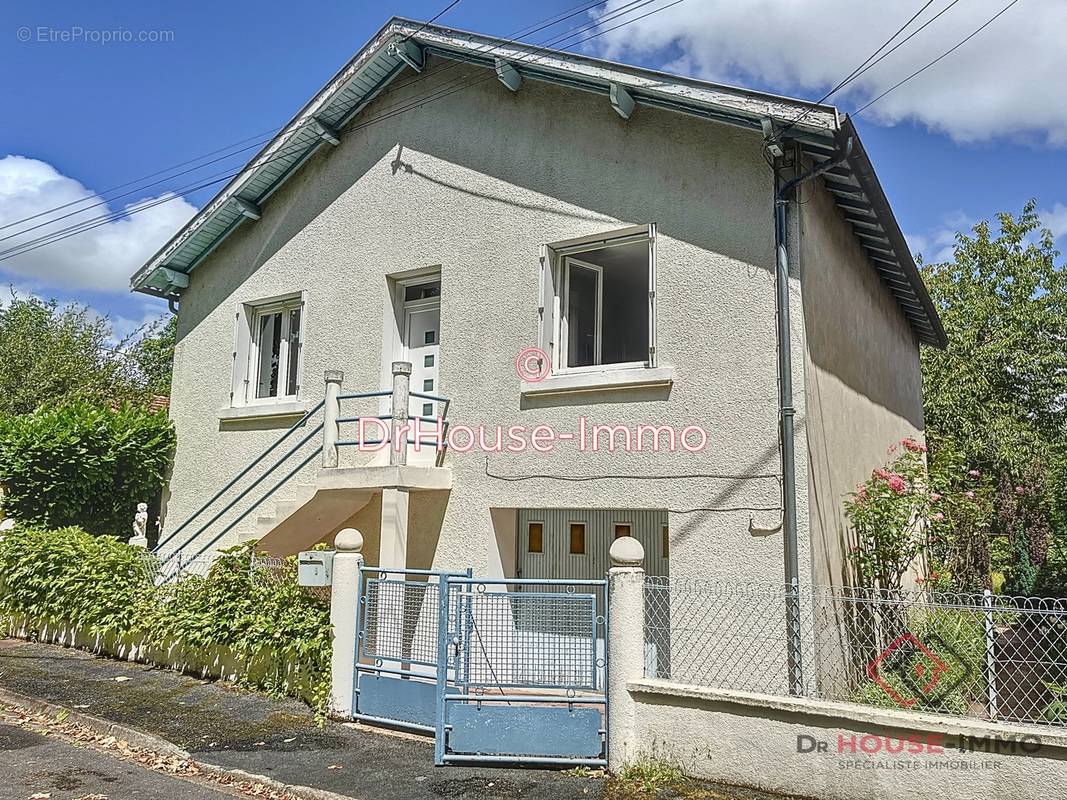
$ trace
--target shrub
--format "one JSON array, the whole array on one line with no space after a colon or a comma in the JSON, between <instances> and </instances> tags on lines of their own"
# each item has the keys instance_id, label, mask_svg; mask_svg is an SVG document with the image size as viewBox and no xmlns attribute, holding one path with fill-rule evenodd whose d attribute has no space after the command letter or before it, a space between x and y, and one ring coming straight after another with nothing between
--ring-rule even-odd
<instances>
[{"instance_id":1,"label":"shrub","mask_svg":"<svg viewBox=\"0 0 1067 800\"><path fill-rule=\"evenodd\" d=\"M131 630L135 623L137 606L141 604L151 588L137 550L111 537L94 537L77 527L49 530L20 527L8 532L0 542L0 613L20 613L45 621L64 621L87 626L91 633L120 633Z\"/></svg>"},{"instance_id":2,"label":"shrub","mask_svg":"<svg viewBox=\"0 0 1067 800\"><path fill-rule=\"evenodd\" d=\"M63 621L85 626L91 632L113 633L156 647L226 648L246 664L246 685L305 698L323 716L327 706L330 684L332 637L328 603L303 591L296 583L296 559L289 558L284 568L268 581L253 580L251 569L252 541L223 552L205 577L189 576L176 583L152 584L143 551L107 536L94 537L77 528L50 530L19 527L0 541L0 614L23 614L40 621ZM262 677L250 678L252 664L268 667Z\"/></svg>"},{"instance_id":3,"label":"shrub","mask_svg":"<svg viewBox=\"0 0 1067 800\"><path fill-rule=\"evenodd\" d=\"M175 445L175 434L166 414L131 405L106 409L81 400L49 408L43 407L32 413L0 418L0 484L4 489L2 512L30 525L52 528L76 525L93 534L118 534L127 539L137 502L149 502L160 492Z\"/></svg>"},{"instance_id":4,"label":"shrub","mask_svg":"<svg viewBox=\"0 0 1067 800\"><path fill-rule=\"evenodd\" d=\"M931 496L928 490L924 455L926 447L910 439L903 439L899 453L886 467L874 470L871 477L850 494L845 504L846 513L856 534L857 543L849 552L861 580L884 589L899 589L903 576L924 548L925 540L924 526L931 502ZM891 455L898 448L895 444L890 450Z\"/></svg>"}]
</instances>

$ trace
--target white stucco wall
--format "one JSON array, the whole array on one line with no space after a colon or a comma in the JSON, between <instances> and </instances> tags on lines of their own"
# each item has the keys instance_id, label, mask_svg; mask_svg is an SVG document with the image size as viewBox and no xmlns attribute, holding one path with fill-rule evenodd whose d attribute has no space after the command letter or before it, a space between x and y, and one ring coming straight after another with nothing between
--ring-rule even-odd
<instances>
[{"instance_id":1,"label":"white stucco wall","mask_svg":"<svg viewBox=\"0 0 1067 800\"><path fill-rule=\"evenodd\" d=\"M439 566L500 570L490 509L519 507L670 508L672 574L775 580L782 575L782 535L754 538L748 531L750 515L762 526L778 524L776 511L750 513L745 507L778 508L777 480L722 477L778 473L773 277L772 183L757 134L641 107L625 122L602 97L530 81L514 94L478 71L479 82L445 99L348 133L337 148L324 148L264 204L262 219L236 231L196 270L182 299L171 408L179 443L166 522L170 530L290 423L220 422L219 409L228 406L236 304L298 291L307 292L302 400L321 399L323 369L342 369L346 391L382 389L383 331L388 329L387 276L438 265L442 274L440 391L451 398L450 420L470 425L546 424L575 431L579 416L612 424L702 424L710 435L704 453L582 453L563 443L554 454L447 454L454 478L433 560ZM540 244L651 222L658 223L658 362L676 370L670 390L633 390L550 398L523 398L513 364L519 350L537 343ZM467 68L456 66L437 79L431 76L380 98L359 118L366 121L428 88L422 83L457 79ZM803 317L794 283L795 380L803 386ZM487 477L485 470L504 475L612 476L588 482L549 480L503 481ZM802 479L799 499L803 571L811 569L807 554L808 491ZM798 441L798 476L807 475L806 447ZM798 390L798 430L804 432L804 398Z\"/></svg>"},{"instance_id":2,"label":"white stucco wall","mask_svg":"<svg viewBox=\"0 0 1067 800\"><path fill-rule=\"evenodd\" d=\"M812 578L817 584L847 584L847 524L843 505L846 495L888 460L887 448L908 435L922 442L923 422L919 345L915 335L884 282L871 267L850 227L820 181L802 188L802 204L793 206L797 216L806 344L804 389L807 401L806 449L808 454L810 518L813 565Z\"/></svg>"},{"instance_id":3,"label":"white stucco wall","mask_svg":"<svg viewBox=\"0 0 1067 800\"><path fill-rule=\"evenodd\" d=\"M612 717L612 725L632 724L632 730L612 730L612 741L635 741L634 759L646 754L678 764L689 775L725 783L821 800L883 800L887 798L912 798L1041 800L1067 797L1067 737L1054 730L992 725L979 721L784 697L778 698L639 679L628 684L633 706L627 718ZM886 752L900 747L903 738L906 752ZM838 752L840 735L845 752Z\"/></svg>"}]
</instances>

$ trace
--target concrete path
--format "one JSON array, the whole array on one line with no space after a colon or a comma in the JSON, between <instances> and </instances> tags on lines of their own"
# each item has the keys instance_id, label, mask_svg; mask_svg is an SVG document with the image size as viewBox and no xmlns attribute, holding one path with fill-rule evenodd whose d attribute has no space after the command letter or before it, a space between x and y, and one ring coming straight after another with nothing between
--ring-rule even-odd
<instances>
[{"instance_id":1,"label":"concrete path","mask_svg":"<svg viewBox=\"0 0 1067 800\"><path fill-rule=\"evenodd\" d=\"M115 731L116 736L151 752L186 752L197 763L264 776L274 787L310 787L313 791L296 793L308 798L347 797L362 800L512 800L624 800L649 796L643 792L633 794L618 782L606 781L597 771L434 767L432 740L341 722L318 727L309 708L297 700L274 698L148 666L96 657L79 650L9 639L0 641L0 702L21 694L20 706L32 698L71 710L70 721L87 714L96 728L113 724L134 730ZM43 772L55 773L53 783L67 775L83 784L71 795L58 788L49 800L92 797L222 798L219 787L206 787L201 795L184 785L177 794L148 781L157 780L81 754L72 754L59 742L42 743L20 731L10 736L11 748L0 762L0 775L17 777L0 787L0 797L30 798L27 780L49 780ZM761 793L702 784L673 797L715 798L719 800L777 800ZM54 761L55 769L43 771L18 755L20 749L41 748L42 762ZM98 784L112 778L131 781L128 788L106 790Z\"/></svg>"},{"instance_id":2,"label":"concrete path","mask_svg":"<svg viewBox=\"0 0 1067 800\"><path fill-rule=\"evenodd\" d=\"M285 784L307 786L357 798L381 800L416 800L420 798L528 798L532 800L596 799L603 796L603 781L594 777L577 777L564 771L451 767L434 768L432 742L420 737L382 733L355 725L331 723L319 729L310 710L302 702L237 690L222 683L202 681L170 671L96 657L81 651L17 640L0 640L0 688L31 696L153 734L187 751L198 761L262 775Z\"/></svg>"},{"instance_id":3,"label":"concrete path","mask_svg":"<svg viewBox=\"0 0 1067 800\"><path fill-rule=\"evenodd\" d=\"M239 795L182 779L161 774L136 763L106 756L94 749L76 746L37 731L30 725L19 725L4 714L0 716L0 800L25 800L32 797L50 800L69 800L91 798L140 798L144 800L159 800L175 798L186 800L230 800Z\"/></svg>"}]
</instances>

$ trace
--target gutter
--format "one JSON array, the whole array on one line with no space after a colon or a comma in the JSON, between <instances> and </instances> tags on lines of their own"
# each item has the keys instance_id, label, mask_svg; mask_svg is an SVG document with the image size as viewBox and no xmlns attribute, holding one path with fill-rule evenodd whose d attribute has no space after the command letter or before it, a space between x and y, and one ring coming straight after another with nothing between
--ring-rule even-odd
<instances>
[{"instance_id":1,"label":"gutter","mask_svg":"<svg viewBox=\"0 0 1067 800\"><path fill-rule=\"evenodd\" d=\"M781 451L783 522L785 532L784 553L785 582L787 589L786 612L787 652L790 695L800 696L804 694L799 583L798 534L796 503L795 436L791 354L788 242L788 208L796 188L846 161L851 153L855 137L849 136L836 156L789 180L783 180L782 171L785 166L781 155L774 158L774 230L776 257L775 290L779 396L779 430Z\"/></svg>"}]
</instances>

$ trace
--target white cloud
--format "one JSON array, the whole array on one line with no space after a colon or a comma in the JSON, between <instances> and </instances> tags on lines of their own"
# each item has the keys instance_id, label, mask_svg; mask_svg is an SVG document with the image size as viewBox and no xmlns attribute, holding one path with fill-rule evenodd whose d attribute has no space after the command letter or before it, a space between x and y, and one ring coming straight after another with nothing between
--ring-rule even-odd
<instances>
[{"instance_id":1,"label":"white cloud","mask_svg":"<svg viewBox=\"0 0 1067 800\"><path fill-rule=\"evenodd\" d=\"M1038 212L1042 220L1042 224L1052 232L1054 239L1059 239L1067 235L1067 205L1060 203L1056 203L1051 209L1041 210Z\"/></svg>"},{"instance_id":2,"label":"white cloud","mask_svg":"<svg viewBox=\"0 0 1067 800\"><path fill-rule=\"evenodd\" d=\"M953 260L957 233L970 234L978 219L969 216L959 209L943 216L934 227L922 233L905 233L905 238L913 254L920 255L925 263L935 263Z\"/></svg>"},{"instance_id":3,"label":"white cloud","mask_svg":"<svg viewBox=\"0 0 1067 800\"><path fill-rule=\"evenodd\" d=\"M811 98L819 97L858 66L916 11L919 3L867 2L852 0L689 0L597 38L597 47L609 58L648 57L701 78L741 85L757 83ZM872 106L862 117L885 125L911 119L964 143L1001 137L1023 138L1067 147L1067 104L1063 100L1063 76L1067 74L1067 51L1062 38L1067 25L1067 4L1061 0L1029 0L1017 4L957 51ZM852 111L946 51L1003 8L1006 0L968 0L958 4L831 100L843 110ZM946 6L947 0L933 4L905 34ZM609 14L626 4L623 0L609 0L600 15ZM634 16L626 15L603 24L607 29Z\"/></svg>"},{"instance_id":4,"label":"white cloud","mask_svg":"<svg viewBox=\"0 0 1067 800\"><path fill-rule=\"evenodd\" d=\"M161 246L195 213L196 209L181 197L151 207L137 213L8 258L0 257L0 270L32 280L35 284L71 290L127 291L129 276ZM0 229L0 253L45 235L96 218L113 210L98 204L102 198L77 181L62 174L45 162L20 156L0 158L0 226L73 202L77 204L21 224ZM124 207L127 211L159 198L145 198ZM44 227L26 230L43 222L49 222ZM55 219L72 212L78 212L63 219Z\"/></svg>"},{"instance_id":5,"label":"white cloud","mask_svg":"<svg viewBox=\"0 0 1067 800\"><path fill-rule=\"evenodd\" d=\"M935 227L921 233L911 233L904 235L913 254L921 254L925 262L932 263L948 261L953 259L957 233L962 232L970 236L978 219L958 210L944 216ZM1067 237L1067 205L1057 203L1050 209L1038 210L1041 226L1050 230L1055 241ZM995 234L997 222L992 214L989 218ZM1036 243L1039 237L1035 234L1029 238Z\"/></svg>"}]
</instances>

